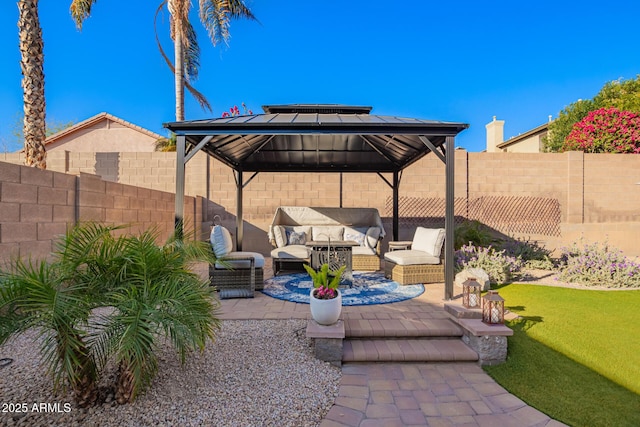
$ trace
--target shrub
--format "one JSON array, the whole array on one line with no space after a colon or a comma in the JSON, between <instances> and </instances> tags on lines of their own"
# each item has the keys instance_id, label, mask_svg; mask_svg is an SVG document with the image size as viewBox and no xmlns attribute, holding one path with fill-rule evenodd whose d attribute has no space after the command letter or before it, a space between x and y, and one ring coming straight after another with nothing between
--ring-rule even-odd
<instances>
[{"instance_id":1,"label":"shrub","mask_svg":"<svg viewBox=\"0 0 640 427\"><path fill-rule=\"evenodd\" d=\"M640 154L640 115L629 111L621 111L616 108L602 108L588 113L585 118L574 124L570 133L566 138L563 145L563 151L577 150L592 153L629 153Z\"/></svg>"},{"instance_id":2,"label":"shrub","mask_svg":"<svg viewBox=\"0 0 640 427\"><path fill-rule=\"evenodd\" d=\"M508 283L520 270L522 266L521 260L511 256L506 255L504 250L498 251L494 250L491 246L487 247L479 247L471 245L464 245L461 249L455 252L455 267L456 271L460 271L466 268L481 268L489 275L490 283L495 284Z\"/></svg>"},{"instance_id":3,"label":"shrub","mask_svg":"<svg viewBox=\"0 0 640 427\"><path fill-rule=\"evenodd\" d=\"M478 221L476 220L468 220L455 227L454 234L454 246L456 250L461 248L465 245L470 245L486 247L491 245L494 241L487 227Z\"/></svg>"},{"instance_id":4,"label":"shrub","mask_svg":"<svg viewBox=\"0 0 640 427\"><path fill-rule=\"evenodd\" d=\"M640 288L640 264L631 261L624 256L620 250L609 248L606 242L602 245L595 243L590 244L582 242L574 244L568 248L563 248L561 260L559 279L568 282L576 282L588 286L602 286L614 288Z\"/></svg>"},{"instance_id":5,"label":"shrub","mask_svg":"<svg viewBox=\"0 0 640 427\"><path fill-rule=\"evenodd\" d=\"M552 270L556 267L554 260L551 257L551 251L539 245L535 242L518 238L514 239L512 238L503 242L499 247L505 251L505 255L515 258L520 259L525 268L535 269Z\"/></svg>"}]
</instances>

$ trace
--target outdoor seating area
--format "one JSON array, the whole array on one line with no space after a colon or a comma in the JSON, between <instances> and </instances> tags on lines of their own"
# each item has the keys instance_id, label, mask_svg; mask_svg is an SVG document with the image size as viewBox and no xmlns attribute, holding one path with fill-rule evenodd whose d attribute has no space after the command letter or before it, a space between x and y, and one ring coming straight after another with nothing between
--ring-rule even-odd
<instances>
[{"instance_id":1,"label":"outdoor seating area","mask_svg":"<svg viewBox=\"0 0 640 427\"><path fill-rule=\"evenodd\" d=\"M314 246L311 242L326 242L326 247L331 248L331 242L355 242L349 249L351 256L352 269L358 271L376 271L380 269L380 242L386 234L382 221L377 209L371 208L296 207L289 206L277 208L267 236L274 248L271 252L274 274L278 275L283 271L304 271L301 264L310 263Z\"/></svg>"}]
</instances>

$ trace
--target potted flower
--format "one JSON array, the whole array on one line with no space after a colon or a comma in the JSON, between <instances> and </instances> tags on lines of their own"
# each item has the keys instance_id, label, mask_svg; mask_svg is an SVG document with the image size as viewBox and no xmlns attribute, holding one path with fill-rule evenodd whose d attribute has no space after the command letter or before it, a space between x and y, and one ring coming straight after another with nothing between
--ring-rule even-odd
<instances>
[{"instance_id":1,"label":"potted flower","mask_svg":"<svg viewBox=\"0 0 640 427\"><path fill-rule=\"evenodd\" d=\"M329 265L325 263L321 267L319 271L316 271L305 263L304 267L311 277L314 285L310 293L310 306L312 318L319 324L324 325L330 325L338 321L341 313L342 301L341 293L338 287L340 283L342 275L347 266L340 267L337 271L329 272Z\"/></svg>"}]
</instances>

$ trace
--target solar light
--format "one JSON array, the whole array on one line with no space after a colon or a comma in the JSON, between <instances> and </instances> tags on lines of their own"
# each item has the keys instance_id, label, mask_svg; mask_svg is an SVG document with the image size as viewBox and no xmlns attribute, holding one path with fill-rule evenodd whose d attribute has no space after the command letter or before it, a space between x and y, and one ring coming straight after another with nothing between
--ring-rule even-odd
<instances>
[{"instance_id":1,"label":"solar light","mask_svg":"<svg viewBox=\"0 0 640 427\"><path fill-rule=\"evenodd\" d=\"M462 303L465 308L479 308L481 300L481 285L477 282L476 278L469 277L468 279L464 281L462 285L463 289L463 299Z\"/></svg>"},{"instance_id":2,"label":"solar light","mask_svg":"<svg viewBox=\"0 0 640 427\"><path fill-rule=\"evenodd\" d=\"M497 291L489 290L482 300L483 306L482 310L483 312L482 321L487 324L504 324L504 299L500 297Z\"/></svg>"}]
</instances>

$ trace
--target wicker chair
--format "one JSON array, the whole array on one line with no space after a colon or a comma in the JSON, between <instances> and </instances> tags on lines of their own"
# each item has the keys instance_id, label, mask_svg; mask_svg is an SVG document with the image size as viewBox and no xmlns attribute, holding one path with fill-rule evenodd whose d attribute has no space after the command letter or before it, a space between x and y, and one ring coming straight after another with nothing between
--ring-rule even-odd
<instances>
[{"instance_id":1,"label":"wicker chair","mask_svg":"<svg viewBox=\"0 0 640 427\"><path fill-rule=\"evenodd\" d=\"M442 257L443 253L442 248L444 241L445 229L429 229L422 227L417 227L413 241L407 243L407 249L395 250L385 253L384 257L385 271L385 276L403 285L444 282L444 265ZM390 247L397 247L396 242L390 242Z\"/></svg>"},{"instance_id":2,"label":"wicker chair","mask_svg":"<svg viewBox=\"0 0 640 427\"><path fill-rule=\"evenodd\" d=\"M212 230L210 238L213 250L218 260L215 265L209 265L210 284L218 290L220 299L233 298L253 298L255 290L263 290L263 276L264 258L262 254L251 252L232 252L232 240L229 231L220 225L215 225Z\"/></svg>"}]
</instances>

